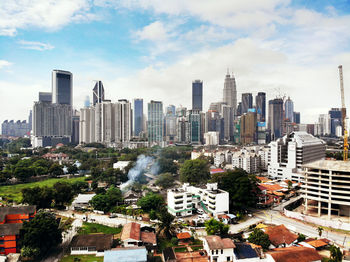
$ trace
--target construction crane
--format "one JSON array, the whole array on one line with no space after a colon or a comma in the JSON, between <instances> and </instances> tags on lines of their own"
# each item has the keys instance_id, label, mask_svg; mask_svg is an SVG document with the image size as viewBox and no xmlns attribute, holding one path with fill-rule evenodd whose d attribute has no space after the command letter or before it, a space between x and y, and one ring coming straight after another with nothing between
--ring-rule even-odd
<instances>
[{"instance_id":1,"label":"construction crane","mask_svg":"<svg viewBox=\"0 0 350 262\"><path fill-rule=\"evenodd\" d=\"M348 135L346 121L346 113L345 100L344 91L343 76L342 65L341 65L338 66L340 79L341 99L342 105L341 113L342 111L342 121L344 137L343 150L343 160L346 161L348 160L348 146L349 148L348 139Z\"/></svg>"}]
</instances>

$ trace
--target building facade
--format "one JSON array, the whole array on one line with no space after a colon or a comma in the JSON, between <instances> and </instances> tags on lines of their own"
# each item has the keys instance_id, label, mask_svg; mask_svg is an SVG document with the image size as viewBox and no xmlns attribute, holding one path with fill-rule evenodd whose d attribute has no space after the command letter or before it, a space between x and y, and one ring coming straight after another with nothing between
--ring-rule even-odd
<instances>
[{"instance_id":1,"label":"building facade","mask_svg":"<svg viewBox=\"0 0 350 262\"><path fill-rule=\"evenodd\" d=\"M98 80L97 80L93 89L93 103L94 107L97 103L102 103L105 99L105 94L104 87L102 81Z\"/></svg>"},{"instance_id":2,"label":"building facade","mask_svg":"<svg viewBox=\"0 0 350 262\"><path fill-rule=\"evenodd\" d=\"M203 81L199 80L194 80L192 83L192 110L196 110L201 111L203 110Z\"/></svg>"},{"instance_id":3,"label":"building facade","mask_svg":"<svg viewBox=\"0 0 350 262\"><path fill-rule=\"evenodd\" d=\"M163 140L164 128L163 117L164 119L163 112L163 103L159 101L154 101L152 100L148 105L148 119L147 123L148 131L148 141L150 145L155 144L160 144Z\"/></svg>"},{"instance_id":4,"label":"building facade","mask_svg":"<svg viewBox=\"0 0 350 262\"><path fill-rule=\"evenodd\" d=\"M283 132L283 118L284 120L283 113L283 100L279 98L275 98L277 99L270 100L269 103L269 114L268 129L270 130L271 134L271 140L276 140L276 139L281 137Z\"/></svg>"},{"instance_id":5,"label":"building facade","mask_svg":"<svg viewBox=\"0 0 350 262\"><path fill-rule=\"evenodd\" d=\"M263 122L267 121L266 120L266 93L262 92L259 92L256 97L256 108L258 116L258 121Z\"/></svg>"},{"instance_id":6,"label":"building facade","mask_svg":"<svg viewBox=\"0 0 350 262\"><path fill-rule=\"evenodd\" d=\"M227 71L224 82L223 97L223 101L226 105L230 106L233 110L234 115L236 115L237 101L237 94L236 83L234 75L230 75L229 71Z\"/></svg>"},{"instance_id":7,"label":"building facade","mask_svg":"<svg viewBox=\"0 0 350 262\"><path fill-rule=\"evenodd\" d=\"M289 96L288 98L285 102L285 119L289 121L290 122L294 123L294 104L292 100L291 100Z\"/></svg>"},{"instance_id":8,"label":"building facade","mask_svg":"<svg viewBox=\"0 0 350 262\"><path fill-rule=\"evenodd\" d=\"M243 93L242 95L241 114L247 113L249 108L250 109L253 108L253 97L251 93Z\"/></svg>"},{"instance_id":9,"label":"building facade","mask_svg":"<svg viewBox=\"0 0 350 262\"><path fill-rule=\"evenodd\" d=\"M73 76L71 72L60 70L53 70L52 73L52 103L59 104L73 105L72 101L73 95Z\"/></svg>"}]
</instances>

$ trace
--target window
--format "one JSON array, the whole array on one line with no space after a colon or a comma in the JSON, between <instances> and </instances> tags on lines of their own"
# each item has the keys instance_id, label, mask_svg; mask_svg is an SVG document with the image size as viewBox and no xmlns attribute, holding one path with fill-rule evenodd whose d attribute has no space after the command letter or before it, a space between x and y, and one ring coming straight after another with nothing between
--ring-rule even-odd
<instances>
[{"instance_id":1,"label":"window","mask_svg":"<svg viewBox=\"0 0 350 262\"><path fill-rule=\"evenodd\" d=\"M217 249L216 252L217 255L219 253Z\"/></svg>"},{"instance_id":2,"label":"window","mask_svg":"<svg viewBox=\"0 0 350 262\"><path fill-rule=\"evenodd\" d=\"M212 255L214 255L214 250L212 250Z\"/></svg>"},{"instance_id":3,"label":"window","mask_svg":"<svg viewBox=\"0 0 350 262\"><path fill-rule=\"evenodd\" d=\"M223 249L221 249L221 254L223 254Z\"/></svg>"},{"instance_id":4,"label":"window","mask_svg":"<svg viewBox=\"0 0 350 262\"><path fill-rule=\"evenodd\" d=\"M227 256L227 261L231 261L229 256L228 258Z\"/></svg>"}]
</instances>

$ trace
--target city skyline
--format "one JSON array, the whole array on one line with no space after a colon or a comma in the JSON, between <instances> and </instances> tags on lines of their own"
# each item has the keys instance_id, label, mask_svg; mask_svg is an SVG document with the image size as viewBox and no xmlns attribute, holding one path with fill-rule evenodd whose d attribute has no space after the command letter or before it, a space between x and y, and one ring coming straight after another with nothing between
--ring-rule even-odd
<instances>
[{"instance_id":1,"label":"city skyline","mask_svg":"<svg viewBox=\"0 0 350 262\"><path fill-rule=\"evenodd\" d=\"M203 111L207 110L211 102L221 101L225 73L228 67L236 79L238 99L243 93L252 92L254 97L258 92L265 92L267 101L281 94L292 97L296 109L301 112L303 123L315 123L319 114L326 114L331 107L340 107L338 64L344 64L345 97L349 95L350 63L348 46L350 35L345 27L350 21L348 3L340 1L319 1L303 4L299 1L283 2L275 1L239 3L225 0L216 10L210 2L198 3L172 3L166 1L161 9L156 7L155 0L146 4L109 1L78 1L73 4L69 1L43 2L38 0L30 6L25 4L19 9L16 2L11 6L5 2L0 3L2 19L6 20L0 27L0 94L2 98L0 122L6 119L24 120L37 97L39 91L50 92L51 72L55 67L73 73L73 106L77 109L83 107L86 95L90 96L94 79L101 79L106 89L106 97L115 101L122 98L131 101L135 98L143 98L146 103L152 100L162 101L165 106L171 104L191 108L191 82L196 79L203 79ZM21 19L9 15L12 10L21 10ZM50 9L62 9L53 16ZM191 39L191 45L186 45L187 39ZM311 99L317 92L317 99ZM140 19L133 18L140 15ZM255 17L251 14L260 14Z\"/></svg>"}]
</instances>

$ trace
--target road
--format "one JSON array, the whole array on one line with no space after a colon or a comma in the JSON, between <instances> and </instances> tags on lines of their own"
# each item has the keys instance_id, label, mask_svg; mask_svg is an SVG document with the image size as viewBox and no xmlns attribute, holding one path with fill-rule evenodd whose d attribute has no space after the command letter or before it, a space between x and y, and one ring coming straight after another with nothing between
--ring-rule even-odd
<instances>
[{"instance_id":1,"label":"road","mask_svg":"<svg viewBox=\"0 0 350 262\"><path fill-rule=\"evenodd\" d=\"M307 224L303 223L300 221L289 218L282 216L280 212L273 210L264 210L266 211L261 211L254 213L255 217L259 218L263 220L267 223L270 223L278 225L283 224L289 229L294 232L301 233L309 237L315 238L319 238L317 228ZM343 246L348 249L350 248L350 235L337 232L324 230L322 236L332 241L341 246Z\"/></svg>"}]
</instances>

